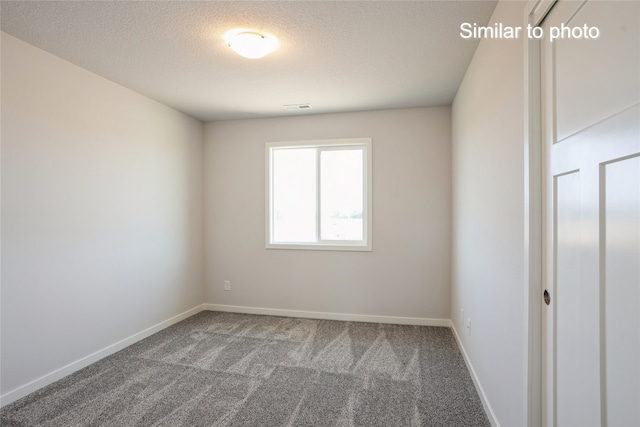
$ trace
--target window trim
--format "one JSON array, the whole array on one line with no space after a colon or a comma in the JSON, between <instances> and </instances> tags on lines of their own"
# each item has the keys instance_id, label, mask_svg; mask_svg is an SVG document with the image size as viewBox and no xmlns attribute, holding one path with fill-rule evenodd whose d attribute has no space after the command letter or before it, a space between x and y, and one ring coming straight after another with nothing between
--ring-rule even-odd
<instances>
[{"instance_id":1,"label":"window trim","mask_svg":"<svg viewBox=\"0 0 640 427\"><path fill-rule=\"evenodd\" d=\"M372 141L370 137L353 138L276 142L269 142L265 144L265 249L313 250L340 251L372 251ZM319 205L316 208L316 233L319 241L307 243L298 242L288 243L272 242L271 237L273 233L272 214L273 207L272 202L273 197L272 190L273 175L272 166L272 150L286 147L293 148L319 148L326 147L330 150L348 149L350 147L362 147L364 156L363 173L363 241L346 241L320 240ZM316 200L320 201L319 182L316 185ZM318 154L317 159L321 158Z\"/></svg>"}]
</instances>

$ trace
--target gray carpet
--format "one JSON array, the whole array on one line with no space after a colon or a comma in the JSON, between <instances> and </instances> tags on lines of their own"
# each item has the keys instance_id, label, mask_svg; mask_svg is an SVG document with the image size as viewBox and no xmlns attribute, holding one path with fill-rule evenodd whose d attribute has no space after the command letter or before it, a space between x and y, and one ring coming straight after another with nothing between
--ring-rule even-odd
<instances>
[{"instance_id":1,"label":"gray carpet","mask_svg":"<svg viewBox=\"0 0 640 427\"><path fill-rule=\"evenodd\" d=\"M302 319L214 312L202 312L5 407L0 412L1 427L32 426L343 426L490 426L450 328L445 328Z\"/></svg>"}]
</instances>

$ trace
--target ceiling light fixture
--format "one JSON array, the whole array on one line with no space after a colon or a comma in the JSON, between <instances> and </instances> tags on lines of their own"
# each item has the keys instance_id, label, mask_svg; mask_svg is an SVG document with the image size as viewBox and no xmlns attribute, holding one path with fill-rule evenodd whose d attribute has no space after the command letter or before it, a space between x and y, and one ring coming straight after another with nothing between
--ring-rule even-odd
<instances>
[{"instance_id":1,"label":"ceiling light fixture","mask_svg":"<svg viewBox=\"0 0 640 427\"><path fill-rule=\"evenodd\" d=\"M277 48L278 44L277 40L273 37L250 31L242 31L228 34L225 38L227 45L237 53L245 58L254 59L262 58L263 57Z\"/></svg>"}]
</instances>

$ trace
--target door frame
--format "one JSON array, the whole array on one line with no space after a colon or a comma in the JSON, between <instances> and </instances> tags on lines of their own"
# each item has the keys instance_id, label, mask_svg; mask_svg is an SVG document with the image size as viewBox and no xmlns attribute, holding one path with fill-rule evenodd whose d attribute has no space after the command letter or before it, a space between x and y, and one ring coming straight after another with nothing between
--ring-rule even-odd
<instances>
[{"instance_id":1,"label":"door frame","mask_svg":"<svg viewBox=\"0 0 640 427\"><path fill-rule=\"evenodd\" d=\"M544 233L543 225L544 211L544 184L542 118L542 88L541 47L544 37L540 40L528 37L525 30L524 65L525 98L524 107L525 118L524 153L524 269L526 289L525 294L525 324L527 328L525 339L525 413L524 424L531 427L543 425L543 391L542 380L543 375L542 332L543 312L542 296L544 285L544 243L543 239ZM531 0L525 7L524 25L539 26L557 0Z\"/></svg>"}]
</instances>

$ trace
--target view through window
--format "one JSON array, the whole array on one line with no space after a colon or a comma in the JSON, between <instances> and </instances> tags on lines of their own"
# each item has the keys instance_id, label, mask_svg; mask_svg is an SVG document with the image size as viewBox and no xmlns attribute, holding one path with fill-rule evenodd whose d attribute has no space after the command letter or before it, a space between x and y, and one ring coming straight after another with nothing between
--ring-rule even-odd
<instances>
[{"instance_id":1,"label":"view through window","mask_svg":"<svg viewBox=\"0 0 640 427\"><path fill-rule=\"evenodd\" d=\"M370 234L371 218L371 191L370 172L371 141L368 137L355 139L286 143L268 143L266 156L268 180L267 197L267 247L311 249L361 250L371 250Z\"/></svg>"}]
</instances>

